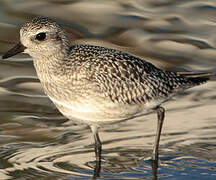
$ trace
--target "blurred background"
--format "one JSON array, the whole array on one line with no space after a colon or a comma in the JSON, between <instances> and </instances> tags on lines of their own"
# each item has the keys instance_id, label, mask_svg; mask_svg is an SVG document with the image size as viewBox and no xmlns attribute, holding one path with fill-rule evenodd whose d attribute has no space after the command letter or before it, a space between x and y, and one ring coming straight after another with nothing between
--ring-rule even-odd
<instances>
[{"instance_id":1,"label":"blurred background","mask_svg":"<svg viewBox=\"0 0 216 180\"><path fill-rule=\"evenodd\" d=\"M0 0L0 56L19 41L19 30L22 24L36 16L46 16L54 19L60 23L67 31L72 44L93 44L122 50L146 60L161 68L174 71L191 71L216 72L216 0L82 0ZM62 116L42 91L33 66L31 58L27 55L21 54L6 60L0 60L0 179L17 179L21 180L34 179L46 180L51 179L90 179L94 172L95 161L93 144L94 142L88 127L74 125ZM161 139L160 160L158 175L158 179L205 179L212 180L216 178L216 102L216 83L213 77L208 83L183 92L164 105L167 111ZM150 162L148 161L152 151L156 129L156 114L151 114L122 123L102 128L100 134L103 145L103 159L100 179L152 179L152 171Z\"/></svg>"}]
</instances>

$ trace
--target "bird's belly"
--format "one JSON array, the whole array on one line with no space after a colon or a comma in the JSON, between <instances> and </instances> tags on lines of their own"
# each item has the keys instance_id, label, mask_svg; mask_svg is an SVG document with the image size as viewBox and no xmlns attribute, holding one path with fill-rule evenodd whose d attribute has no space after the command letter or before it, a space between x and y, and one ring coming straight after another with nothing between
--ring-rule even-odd
<instances>
[{"instance_id":1,"label":"bird's belly","mask_svg":"<svg viewBox=\"0 0 216 180\"><path fill-rule=\"evenodd\" d=\"M94 123L99 124L107 124L132 118L136 116L143 115L152 111L159 103L158 101L148 103L144 104L129 105L127 104L120 104L109 101L107 102L103 100L99 99L84 99L77 101L68 102L60 101L52 97L50 97L50 98L57 107L61 113L69 119L76 121L79 123L94 124Z\"/></svg>"}]
</instances>

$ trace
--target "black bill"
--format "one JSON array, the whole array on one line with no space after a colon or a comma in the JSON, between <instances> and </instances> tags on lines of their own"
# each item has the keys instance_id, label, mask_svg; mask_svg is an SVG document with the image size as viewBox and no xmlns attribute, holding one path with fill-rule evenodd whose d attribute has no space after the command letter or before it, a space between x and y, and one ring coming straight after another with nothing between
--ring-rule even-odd
<instances>
[{"instance_id":1,"label":"black bill","mask_svg":"<svg viewBox=\"0 0 216 180\"><path fill-rule=\"evenodd\" d=\"M15 55L22 52L27 48L20 43L22 42L20 42L16 45L2 56L2 59L6 59Z\"/></svg>"}]
</instances>

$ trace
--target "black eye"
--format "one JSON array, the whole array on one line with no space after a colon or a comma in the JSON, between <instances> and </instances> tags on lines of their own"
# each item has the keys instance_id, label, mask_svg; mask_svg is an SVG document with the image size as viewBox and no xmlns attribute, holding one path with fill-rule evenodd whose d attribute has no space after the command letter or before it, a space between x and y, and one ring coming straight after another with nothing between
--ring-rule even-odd
<instances>
[{"instance_id":1,"label":"black eye","mask_svg":"<svg viewBox=\"0 0 216 180\"><path fill-rule=\"evenodd\" d=\"M36 39L40 41L41 41L45 40L46 36L46 33L42 32L43 33L39 33L36 35Z\"/></svg>"}]
</instances>

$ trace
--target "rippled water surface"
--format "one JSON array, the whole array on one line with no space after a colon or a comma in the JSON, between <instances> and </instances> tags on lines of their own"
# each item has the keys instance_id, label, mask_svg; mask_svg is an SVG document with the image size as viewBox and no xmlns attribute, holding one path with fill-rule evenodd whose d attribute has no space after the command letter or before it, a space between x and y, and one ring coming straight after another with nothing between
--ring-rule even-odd
<instances>
[{"instance_id":1,"label":"rippled water surface","mask_svg":"<svg viewBox=\"0 0 216 180\"><path fill-rule=\"evenodd\" d=\"M89 1L75 0L36 0L0 0L0 54L4 53L18 41L19 33L19 27L27 20L38 15L54 18L64 26L69 34L72 44L84 43L101 45L123 50L145 59L162 68L175 71L216 71L216 0L115 0L105 1L93 0ZM48 98L44 95L34 70L31 57L25 55L18 55L6 61L0 60L0 180L13 179L22 180L35 179L46 180L51 179L56 180L89 179L93 178L95 168L94 143L92 136L88 127L75 125L62 116ZM160 154L160 160L158 170L158 179L170 179L183 180L188 179L211 180L216 179L216 90L216 83L214 78L206 84L188 90L180 94L174 99L164 104L166 110L166 117L161 139ZM151 114L122 123L102 128L100 134L103 145L100 179L150 179L154 178L155 173L149 160L151 154L156 128L156 114Z\"/></svg>"}]
</instances>

